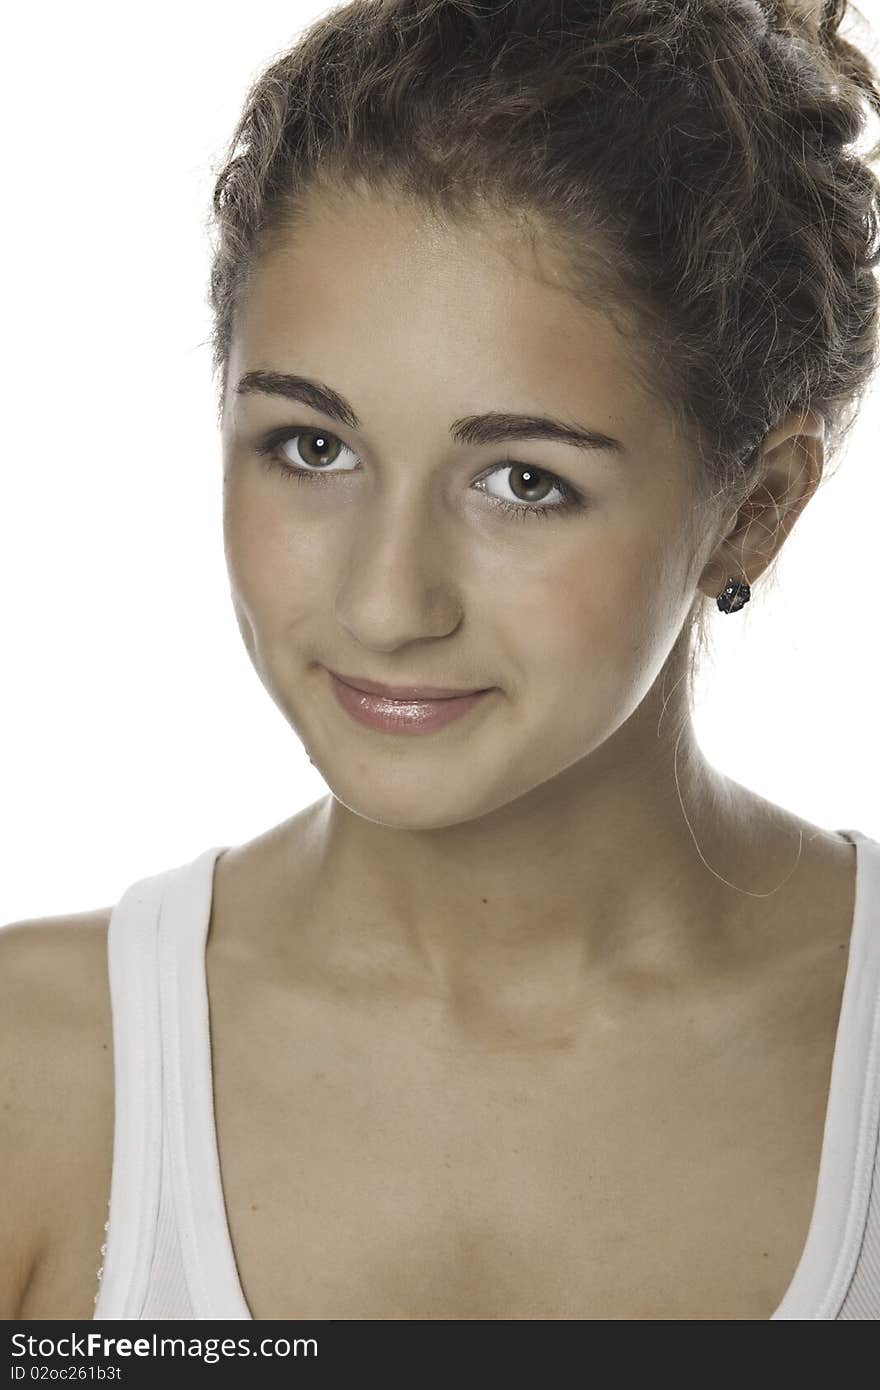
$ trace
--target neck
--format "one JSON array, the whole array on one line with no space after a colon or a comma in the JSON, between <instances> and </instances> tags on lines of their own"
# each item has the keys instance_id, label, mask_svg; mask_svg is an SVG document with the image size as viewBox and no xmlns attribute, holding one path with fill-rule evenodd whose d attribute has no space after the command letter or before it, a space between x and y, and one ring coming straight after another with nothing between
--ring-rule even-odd
<instances>
[{"instance_id":1,"label":"neck","mask_svg":"<svg viewBox=\"0 0 880 1390\"><path fill-rule=\"evenodd\" d=\"M355 814L331 795L293 819L283 879L285 905L275 919L290 934L290 903L297 903L296 949L352 981L438 1001L466 1027L477 1018L561 1017L619 979L690 978L719 963L731 924L753 894L772 894L797 864L798 840L780 821L774 833L770 805L715 771L699 753L687 713L681 713L674 740L658 745L656 710L643 707L593 754L490 814L433 829L394 829Z\"/></svg>"}]
</instances>

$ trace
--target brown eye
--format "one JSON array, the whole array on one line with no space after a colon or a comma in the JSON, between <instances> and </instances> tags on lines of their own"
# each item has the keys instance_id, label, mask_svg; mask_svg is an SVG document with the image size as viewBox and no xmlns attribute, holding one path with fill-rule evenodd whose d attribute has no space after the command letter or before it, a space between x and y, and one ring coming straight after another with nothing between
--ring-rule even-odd
<instances>
[{"instance_id":1,"label":"brown eye","mask_svg":"<svg viewBox=\"0 0 880 1390\"><path fill-rule=\"evenodd\" d=\"M507 459L501 461L473 484L493 505L516 519L578 513L585 509L586 501L581 493L549 470ZM359 457L335 436L323 430L285 427L271 433L255 446L264 466L294 481L320 480L357 471ZM499 495L495 490L495 479L506 473L510 475L508 486L511 496ZM354 467L332 467L344 453L352 456ZM554 493L557 499L544 506L544 499ZM293 445L292 456L286 452L287 445Z\"/></svg>"},{"instance_id":2,"label":"brown eye","mask_svg":"<svg viewBox=\"0 0 880 1390\"><path fill-rule=\"evenodd\" d=\"M311 467L324 468L336 460L340 449L344 447L334 436L320 431L300 432L291 438L297 439L296 451L300 460Z\"/></svg>"},{"instance_id":3,"label":"brown eye","mask_svg":"<svg viewBox=\"0 0 880 1390\"><path fill-rule=\"evenodd\" d=\"M557 484L552 475L529 465L509 465L510 484L511 490L518 499L525 502L542 502Z\"/></svg>"},{"instance_id":4,"label":"brown eye","mask_svg":"<svg viewBox=\"0 0 880 1390\"><path fill-rule=\"evenodd\" d=\"M286 427L272 433L256 446L257 453L262 456L267 465L297 477L321 476L325 473L352 472L350 468L331 468L342 454L350 454L357 462L357 456L331 433L318 429L309 430Z\"/></svg>"},{"instance_id":5,"label":"brown eye","mask_svg":"<svg viewBox=\"0 0 880 1390\"><path fill-rule=\"evenodd\" d=\"M499 463L476 484L494 504L517 516L542 516L579 510L583 504L583 498L575 489L549 470L507 459ZM544 505L546 499L556 493L556 499ZM495 490L504 478L502 493Z\"/></svg>"}]
</instances>

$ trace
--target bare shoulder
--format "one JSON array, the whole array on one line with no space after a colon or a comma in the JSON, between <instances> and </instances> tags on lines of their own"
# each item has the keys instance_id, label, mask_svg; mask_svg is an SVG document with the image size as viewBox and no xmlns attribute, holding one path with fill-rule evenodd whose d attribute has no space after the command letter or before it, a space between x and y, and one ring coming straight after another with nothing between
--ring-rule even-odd
<instances>
[{"instance_id":1,"label":"bare shoulder","mask_svg":"<svg viewBox=\"0 0 880 1390\"><path fill-rule=\"evenodd\" d=\"M0 925L0 1178L4 1199L0 1207L0 1246L5 1252L0 1265L0 1318L19 1317L23 1298L45 1262L64 1241L66 1227L94 1207L109 1180L112 1145L113 1072L112 1029L107 962L107 934L112 908L104 908L63 916L17 921Z\"/></svg>"},{"instance_id":2,"label":"bare shoulder","mask_svg":"<svg viewBox=\"0 0 880 1390\"><path fill-rule=\"evenodd\" d=\"M4 1003L14 1007L18 996L12 985L26 986L30 984L47 998L52 991L61 991L55 1002L65 1002L74 1013L85 1013L102 1002L102 997L89 997L88 986L96 984L99 974L105 980L107 973L106 949L108 928L113 908L108 907L62 916L23 920L0 925L0 988L4 989Z\"/></svg>"},{"instance_id":3,"label":"bare shoulder","mask_svg":"<svg viewBox=\"0 0 880 1390\"><path fill-rule=\"evenodd\" d=\"M742 861L735 864L734 882L757 893L758 897L742 896L743 910L763 932L767 921L773 921L776 935L786 946L800 944L810 949L838 939L848 941L854 913L858 853L856 845L835 830L826 829L770 801L729 777L725 777L728 813L732 808L737 841L742 845ZM784 929L791 927L791 942L784 942Z\"/></svg>"}]
</instances>

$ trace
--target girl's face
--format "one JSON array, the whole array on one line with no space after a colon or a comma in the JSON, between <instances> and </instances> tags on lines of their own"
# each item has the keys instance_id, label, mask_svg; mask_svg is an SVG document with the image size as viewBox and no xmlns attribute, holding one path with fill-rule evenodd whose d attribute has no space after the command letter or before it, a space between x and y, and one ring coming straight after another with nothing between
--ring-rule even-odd
<instances>
[{"instance_id":1,"label":"girl's face","mask_svg":"<svg viewBox=\"0 0 880 1390\"><path fill-rule=\"evenodd\" d=\"M566 772L574 790L622 766L637 777L657 758L662 671L682 628L711 546L695 555L693 483L671 424L640 391L628 371L627 348L606 317L589 312L568 294L549 257L539 267L528 239L503 223L450 230L409 204L326 193L312 199L288 244L266 255L240 313L230 358L223 424L224 536L235 611L246 646L260 678L338 800L369 821L421 830L465 822L539 793L544 784ZM338 702L328 670L377 682L491 690L451 723L415 734L365 727ZM540 423L544 418L581 432L582 442Z\"/></svg>"}]
</instances>

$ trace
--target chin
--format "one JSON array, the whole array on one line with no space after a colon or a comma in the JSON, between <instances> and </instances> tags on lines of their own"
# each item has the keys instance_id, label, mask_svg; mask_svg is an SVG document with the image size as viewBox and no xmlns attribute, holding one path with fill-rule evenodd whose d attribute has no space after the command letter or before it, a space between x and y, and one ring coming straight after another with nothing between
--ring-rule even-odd
<instances>
[{"instance_id":1,"label":"chin","mask_svg":"<svg viewBox=\"0 0 880 1390\"><path fill-rule=\"evenodd\" d=\"M372 787L369 791L337 788L328 781L333 797L355 816L387 828L404 831L423 831L440 829L455 825L472 818L464 808L460 815L451 810L445 811L438 807L436 797L427 795L424 786L419 793L407 797L396 795L390 790L384 796Z\"/></svg>"},{"instance_id":2,"label":"chin","mask_svg":"<svg viewBox=\"0 0 880 1390\"><path fill-rule=\"evenodd\" d=\"M429 831L455 827L479 818L495 808L487 802L485 786L457 788L448 781L442 788L416 773L411 777L382 780L381 776L371 775L365 766L366 784L354 785L351 778L340 779L328 774L329 769L317 767L335 799L354 815L378 825L401 831ZM502 804L509 798L505 797L497 804Z\"/></svg>"}]
</instances>

